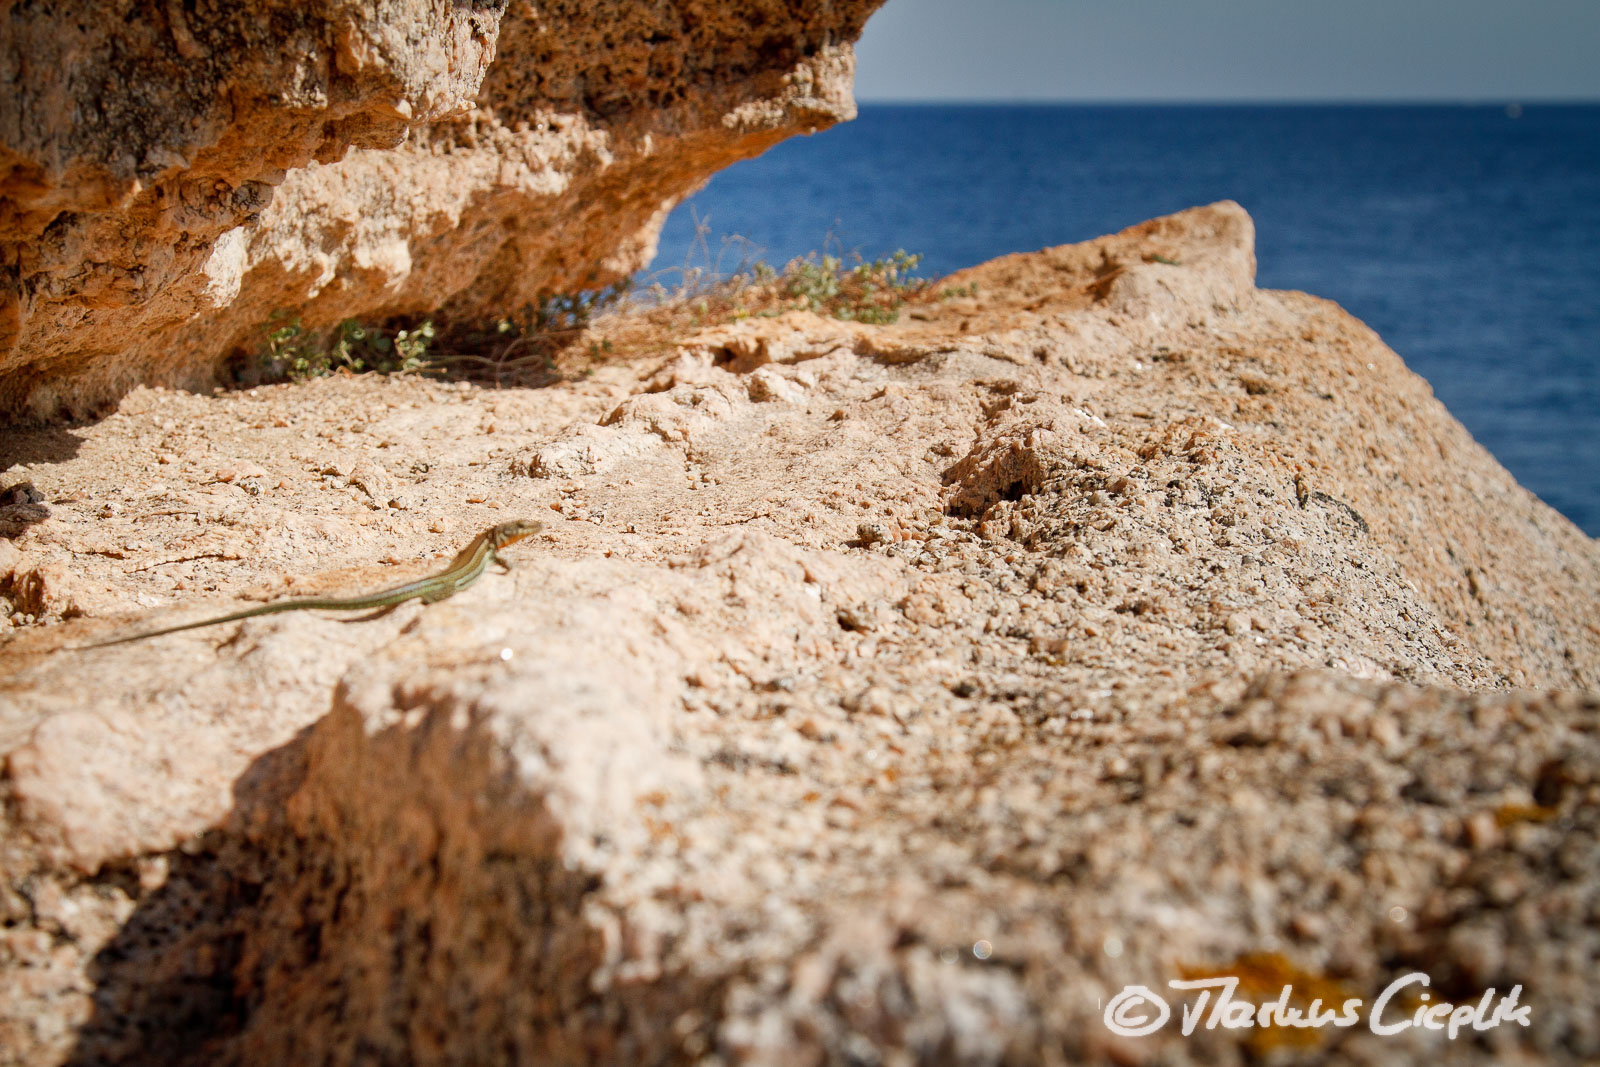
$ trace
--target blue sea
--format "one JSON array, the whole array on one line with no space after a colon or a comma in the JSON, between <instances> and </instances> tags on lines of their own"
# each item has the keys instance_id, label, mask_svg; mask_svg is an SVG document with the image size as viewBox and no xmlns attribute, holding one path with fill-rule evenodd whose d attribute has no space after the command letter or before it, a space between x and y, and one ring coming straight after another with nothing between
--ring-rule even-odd
<instances>
[{"instance_id":1,"label":"blue sea","mask_svg":"<svg viewBox=\"0 0 1600 1067\"><path fill-rule=\"evenodd\" d=\"M1307 291L1336 301L1378 331L1481 442L1523 483L1592 536L1600 535L1600 106L917 106L863 105L858 120L807 138L795 138L721 173L670 217L652 271L708 260L696 247L697 224L726 271L753 254L776 265L822 247L872 258L901 248L923 254L921 274L933 277L1001 255L1087 239L1163 214L1225 198L1242 203L1257 222L1260 286Z\"/></svg>"}]
</instances>

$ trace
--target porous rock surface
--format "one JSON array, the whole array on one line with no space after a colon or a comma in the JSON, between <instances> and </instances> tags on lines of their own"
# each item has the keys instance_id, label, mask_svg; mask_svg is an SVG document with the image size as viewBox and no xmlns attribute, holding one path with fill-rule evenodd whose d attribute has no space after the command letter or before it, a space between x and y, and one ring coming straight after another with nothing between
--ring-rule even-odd
<instances>
[{"instance_id":1,"label":"porous rock surface","mask_svg":"<svg viewBox=\"0 0 1600 1067\"><path fill-rule=\"evenodd\" d=\"M404 313L504 314L543 294L605 285L646 264L669 209L718 169L789 137L853 116L851 44L879 0L622 2L618 0L253 0L241 2L8 3L0 13L0 420L96 414L138 383L206 388L292 316L310 330L359 316L370 321Z\"/></svg>"},{"instance_id":2,"label":"porous rock surface","mask_svg":"<svg viewBox=\"0 0 1600 1067\"><path fill-rule=\"evenodd\" d=\"M493 391L416 379L338 378L210 396L140 388L99 424L12 435L0 588L16 609L0 658L0 748L5 754L0 1061L8 1063L916 1063L1593 1062L1600 1052L1600 550L1514 482L1369 330L1326 300L1254 289L1252 223L1238 206L1218 203L1087 244L1009 257L958 274L888 327L842 323L799 312L704 329L664 356L626 351L546 389ZM1102 1013L1123 986L1231 974L1249 1001L1372 998L1411 970L1456 1003L1519 985L1531 1022L1458 1035L1328 1027L1113 1034ZM371 588L430 570L479 529L515 515L547 519L545 534L506 550L513 567L448 600L356 622L295 612L98 650L72 647L234 606L243 597Z\"/></svg>"}]
</instances>

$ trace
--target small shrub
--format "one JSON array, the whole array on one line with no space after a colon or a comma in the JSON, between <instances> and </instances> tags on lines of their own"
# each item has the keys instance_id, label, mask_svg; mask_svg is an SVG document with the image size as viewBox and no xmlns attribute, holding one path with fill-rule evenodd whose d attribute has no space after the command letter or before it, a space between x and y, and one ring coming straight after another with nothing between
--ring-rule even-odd
<instances>
[{"instance_id":1,"label":"small shrub","mask_svg":"<svg viewBox=\"0 0 1600 1067\"><path fill-rule=\"evenodd\" d=\"M928 284L913 276L922 256L898 250L890 256L846 267L841 257L825 254L791 261L781 276L784 294L801 302L804 309L840 319L880 324L895 322L907 296Z\"/></svg>"},{"instance_id":2,"label":"small shrub","mask_svg":"<svg viewBox=\"0 0 1600 1067\"><path fill-rule=\"evenodd\" d=\"M434 325L429 319L414 326L388 328L371 326L354 319L346 320L329 334L308 331L297 317L268 331L259 358L261 370L268 379L303 381L340 372L412 373L429 369L429 347L437 337Z\"/></svg>"}]
</instances>

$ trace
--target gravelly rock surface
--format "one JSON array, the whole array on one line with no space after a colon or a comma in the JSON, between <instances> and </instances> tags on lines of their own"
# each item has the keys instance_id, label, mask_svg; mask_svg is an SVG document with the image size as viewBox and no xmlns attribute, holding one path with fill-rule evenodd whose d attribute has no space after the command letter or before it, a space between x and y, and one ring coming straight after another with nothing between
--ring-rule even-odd
<instances>
[{"instance_id":1,"label":"gravelly rock surface","mask_svg":"<svg viewBox=\"0 0 1600 1067\"><path fill-rule=\"evenodd\" d=\"M0 657L0 746L6 753L0 1044L9 1062L484 1062L940 1063L1587 1062L1600 1055L1600 700L1600 549L1511 480L1368 329L1325 300L1254 289L1251 221L1227 203L1155 221L1097 242L1004 259L959 274L889 327L792 314L706 329L664 357L627 353L547 389L491 391L415 380L336 379L208 397L140 389L109 419L69 431L12 434L0 585L15 611ZM1122 1037L1105 1026L1104 1008L1124 986L1232 974L1249 1001L1373 998L1413 970L1456 1004L1519 985L1530 1023L1464 1033L1258 1028ZM549 520L545 536L507 550L514 567L445 602L352 623L297 612L100 651L69 647L267 594L366 588L422 572L485 525L517 514Z\"/></svg>"}]
</instances>

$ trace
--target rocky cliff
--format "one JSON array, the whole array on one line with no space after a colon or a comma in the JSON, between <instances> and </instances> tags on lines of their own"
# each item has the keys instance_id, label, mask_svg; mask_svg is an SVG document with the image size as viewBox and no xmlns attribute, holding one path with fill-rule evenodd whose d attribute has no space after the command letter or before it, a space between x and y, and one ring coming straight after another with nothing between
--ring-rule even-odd
<instances>
[{"instance_id":1,"label":"rocky cliff","mask_svg":"<svg viewBox=\"0 0 1600 1067\"><path fill-rule=\"evenodd\" d=\"M879 0L630 3L377 0L221 4L121 0L115 3L7 4L0 20L0 419L98 413L137 383L209 388L229 353L258 349L267 327L297 317L308 327L447 307L466 316L504 312L541 294L606 284L646 263L667 211L717 169L792 136L853 116L851 44Z\"/></svg>"},{"instance_id":2,"label":"rocky cliff","mask_svg":"<svg viewBox=\"0 0 1600 1067\"><path fill-rule=\"evenodd\" d=\"M1418 970L1456 1004L1519 985L1531 1022L1473 1032L1448 1047L1454 1062L1593 1062L1600 1049L1593 962L1600 954L1600 548L1514 483L1371 331L1327 301L1254 288L1251 220L1222 203L1095 242L998 260L949 279L890 325L849 324L800 312L701 329L660 354L626 344L627 320L602 320L588 340L617 339L607 362L572 355L550 388L494 391L411 378L339 377L209 396L140 388L92 427L9 435L28 484L1 513L0 587L18 609L0 659L3 813L0 1062L1070 1063L1323 1061L1414 1062L1436 1057L1446 1038L1428 1031L1219 1029L1120 1037L1103 1014L1123 987L1222 975L1250 1002L1373 1001L1392 980ZM91 651L74 647L274 595L372 589L430 571L480 529L514 515L545 518L546 534L506 550L511 567L447 601L353 621L296 612Z\"/></svg>"},{"instance_id":3,"label":"rocky cliff","mask_svg":"<svg viewBox=\"0 0 1600 1067\"><path fill-rule=\"evenodd\" d=\"M843 322L802 310L670 328L640 310L596 319L539 389L356 375L211 393L219 362L284 310L309 325L441 308L469 317L614 277L644 261L666 209L718 166L849 114L850 47L871 3L190 3L6 4L0 39L0 535L0 1064L439 1063L963 1064L1367 1062L1593 1062L1600 1057L1600 549L1500 469L1371 331L1325 300L1255 288L1253 222L1234 203L1198 208L1102 239L981 264L919 294L894 324ZM1456 1004L1517 988L1532 1017L1447 1038L1425 1029L1243 1027L1125 1036L1107 1024L1122 989L1229 975L1246 1002L1366 1003L1413 970ZM98 642L279 597L365 592L434 572L485 527L518 516L547 526L454 598L350 619L297 611L102 648ZM97 410L85 426L19 423Z\"/></svg>"}]
</instances>

